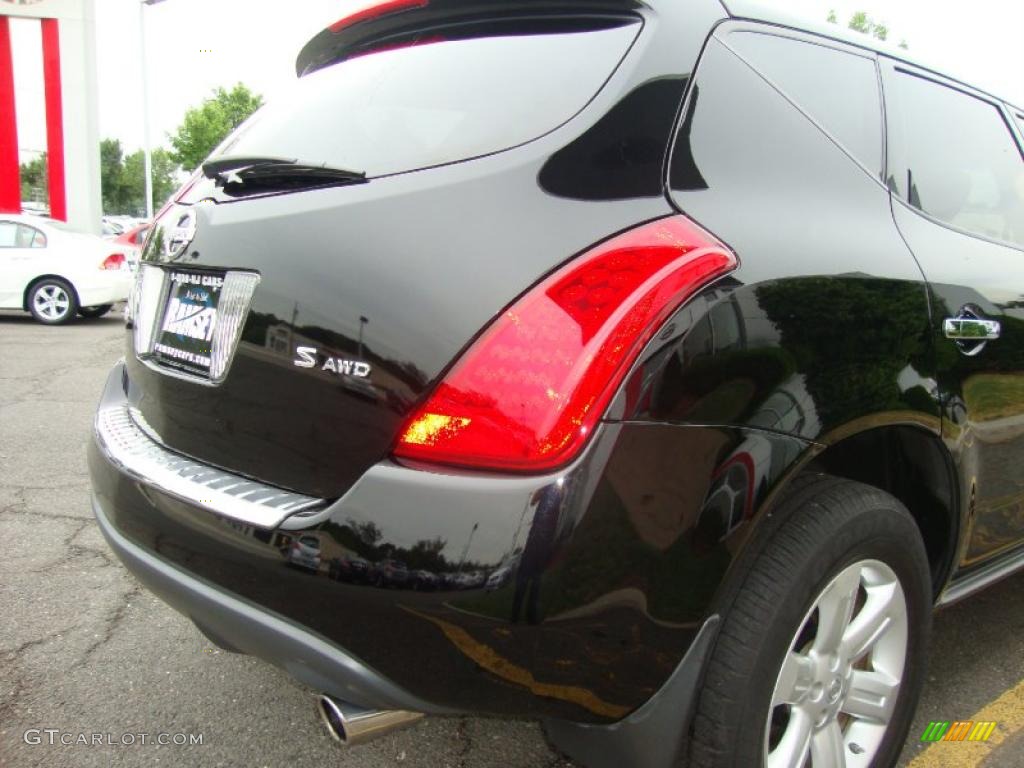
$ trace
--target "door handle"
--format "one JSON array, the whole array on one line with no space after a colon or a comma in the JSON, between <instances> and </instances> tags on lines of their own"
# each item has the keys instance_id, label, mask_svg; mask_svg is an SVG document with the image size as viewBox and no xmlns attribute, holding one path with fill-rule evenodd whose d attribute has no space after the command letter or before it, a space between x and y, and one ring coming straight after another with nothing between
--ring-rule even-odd
<instances>
[{"instance_id":1,"label":"door handle","mask_svg":"<svg viewBox=\"0 0 1024 768\"><path fill-rule=\"evenodd\" d=\"M943 325L945 338L960 341L975 342L993 340L1000 338L1001 332L1001 324L997 321L983 319L962 315L958 318L946 318Z\"/></svg>"}]
</instances>

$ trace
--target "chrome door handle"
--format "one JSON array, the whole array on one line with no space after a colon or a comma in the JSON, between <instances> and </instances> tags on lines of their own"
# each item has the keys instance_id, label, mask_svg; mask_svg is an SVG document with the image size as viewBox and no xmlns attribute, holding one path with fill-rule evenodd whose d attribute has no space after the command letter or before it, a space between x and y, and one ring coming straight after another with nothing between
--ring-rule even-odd
<instances>
[{"instance_id":1,"label":"chrome door handle","mask_svg":"<svg viewBox=\"0 0 1024 768\"><path fill-rule=\"evenodd\" d=\"M997 321L981 319L962 315L956 318L946 318L943 327L945 338L960 341L978 342L998 339L1001 334L1001 324Z\"/></svg>"}]
</instances>

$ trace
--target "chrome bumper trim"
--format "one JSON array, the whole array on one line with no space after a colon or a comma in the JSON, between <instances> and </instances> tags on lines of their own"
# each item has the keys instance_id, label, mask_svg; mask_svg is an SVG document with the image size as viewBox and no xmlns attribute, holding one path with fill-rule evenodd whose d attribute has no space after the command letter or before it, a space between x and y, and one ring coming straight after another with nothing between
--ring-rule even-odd
<instances>
[{"instance_id":1,"label":"chrome bumper trim","mask_svg":"<svg viewBox=\"0 0 1024 768\"><path fill-rule=\"evenodd\" d=\"M277 528L287 517L303 512L309 514L326 504L323 500L270 486L206 465L173 452L162 446L134 420L127 405L100 408L96 416L95 431L99 445L110 461L143 483L217 514L262 528Z\"/></svg>"}]
</instances>

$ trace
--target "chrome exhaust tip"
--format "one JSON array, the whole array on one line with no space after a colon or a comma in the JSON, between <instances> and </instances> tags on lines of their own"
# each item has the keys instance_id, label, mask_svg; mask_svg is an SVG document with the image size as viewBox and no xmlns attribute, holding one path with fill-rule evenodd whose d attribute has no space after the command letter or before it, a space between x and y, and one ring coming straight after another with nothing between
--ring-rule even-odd
<instances>
[{"instance_id":1,"label":"chrome exhaust tip","mask_svg":"<svg viewBox=\"0 0 1024 768\"><path fill-rule=\"evenodd\" d=\"M317 700L317 709L324 724L333 739L346 746L358 745L413 724L424 717L423 713L394 710L365 710L327 695L318 695Z\"/></svg>"}]
</instances>

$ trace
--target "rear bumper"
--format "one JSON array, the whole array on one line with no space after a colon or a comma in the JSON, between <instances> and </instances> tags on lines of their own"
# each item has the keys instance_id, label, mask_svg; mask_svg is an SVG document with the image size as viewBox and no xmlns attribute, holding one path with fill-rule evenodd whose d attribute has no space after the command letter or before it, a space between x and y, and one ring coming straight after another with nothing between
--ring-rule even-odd
<instances>
[{"instance_id":1,"label":"rear bumper","mask_svg":"<svg viewBox=\"0 0 1024 768\"><path fill-rule=\"evenodd\" d=\"M494 477L421 471L383 462L373 467L344 495L262 527L244 520L245 510L229 505L219 514L215 495L189 499L189 488L130 471L99 436L90 443L89 460L97 519L113 549L145 585L226 645L267 660L312 687L363 707L442 713L469 712L603 725L623 722L657 697L673 679L689 681L682 698L693 698L704 654L687 654L707 619L711 596L730 562L727 548L693 535L717 457L745 444L743 433L725 429L605 424L578 463L548 478ZM411 570L434 574L437 588L417 589L418 580L376 580L374 562L403 559ZM110 373L100 410L124 408L135 392L122 364ZM318 570L296 568L288 559L290 541L306 535L318 537L321 555ZM347 557L371 564L365 575L344 567ZM507 574L487 587L488 576L504 570Z\"/></svg>"},{"instance_id":2,"label":"rear bumper","mask_svg":"<svg viewBox=\"0 0 1024 768\"><path fill-rule=\"evenodd\" d=\"M191 619L205 631L229 643L235 649L260 658L285 670L298 680L316 690L329 692L338 697L367 708L382 709L402 709L443 715L450 711L416 698L325 639L193 576L134 544L116 530L95 495L91 504L100 529L109 545L125 566L144 586L178 611Z\"/></svg>"},{"instance_id":3,"label":"rear bumper","mask_svg":"<svg viewBox=\"0 0 1024 768\"><path fill-rule=\"evenodd\" d=\"M81 306L86 307L96 306L126 301L130 291L133 275L130 270L97 270L97 274L92 277L86 282L78 282L75 286Z\"/></svg>"}]
</instances>

